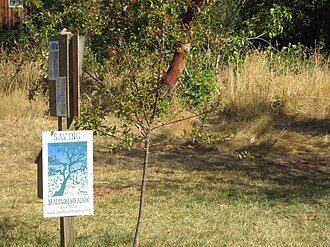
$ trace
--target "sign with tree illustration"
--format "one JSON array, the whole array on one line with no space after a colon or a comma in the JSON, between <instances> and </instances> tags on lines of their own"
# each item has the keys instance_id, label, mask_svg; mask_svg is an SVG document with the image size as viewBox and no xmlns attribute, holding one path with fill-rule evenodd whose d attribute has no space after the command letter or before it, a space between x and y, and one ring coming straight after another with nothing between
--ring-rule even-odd
<instances>
[{"instance_id":1,"label":"sign with tree illustration","mask_svg":"<svg viewBox=\"0 0 330 247\"><path fill-rule=\"evenodd\" d=\"M43 132L42 136L43 148L43 187L44 217L57 217L83 215L93 215L93 142L92 144L93 135L92 131L56 131L54 132Z\"/></svg>"}]
</instances>

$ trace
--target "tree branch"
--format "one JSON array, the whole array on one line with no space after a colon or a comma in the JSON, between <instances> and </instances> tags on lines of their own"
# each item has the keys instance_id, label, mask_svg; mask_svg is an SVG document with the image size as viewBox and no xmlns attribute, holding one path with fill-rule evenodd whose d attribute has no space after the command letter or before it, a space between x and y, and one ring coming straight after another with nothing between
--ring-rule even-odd
<instances>
[{"instance_id":1,"label":"tree branch","mask_svg":"<svg viewBox=\"0 0 330 247\"><path fill-rule=\"evenodd\" d=\"M113 94L100 80L94 76L84 68L83 67L83 71L95 81L104 89L105 89L108 94L117 102L115 103L119 103L119 101Z\"/></svg>"},{"instance_id":2,"label":"tree branch","mask_svg":"<svg viewBox=\"0 0 330 247\"><path fill-rule=\"evenodd\" d=\"M175 120L163 123L150 129L150 132L155 130L156 129L169 125L180 122L184 121L204 115L215 111L217 109L212 109L212 110L198 114L193 115L185 118Z\"/></svg>"}]
</instances>

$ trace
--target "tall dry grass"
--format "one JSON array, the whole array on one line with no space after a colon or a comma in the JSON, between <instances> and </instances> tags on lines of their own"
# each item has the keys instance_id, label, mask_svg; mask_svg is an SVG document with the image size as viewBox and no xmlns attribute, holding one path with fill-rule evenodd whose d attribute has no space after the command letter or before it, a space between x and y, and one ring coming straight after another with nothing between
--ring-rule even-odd
<instances>
[{"instance_id":1,"label":"tall dry grass","mask_svg":"<svg viewBox=\"0 0 330 247\"><path fill-rule=\"evenodd\" d=\"M325 119L330 117L330 73L329 60L324 60L321 56L317 54L310 58L306 66L293 64L291 69L287 67L287 61L278 61L277 63L270 65L266 55L260 52L253 52L248 55L243 65L238 66L234 64L230 66L219 74L219 84L222 95L223 104L229 112L233 114L241 120L254 118L262 115L276 113L281 113L292 116ZM24 54L13 55L9 56L2 52L0 53L0 118L17 116L22 117L30 117L39 116L47 110L47 99L40 97L35 101L31 102L28 101L28 89L43 75L38 62L24 60ZM292 68L295 66L300 66L300 68Z\"/></svg>"},{"instance_id":2,"label":"tall dry grass","mask_svg":"<svg viewBox=\"0 0 330 247\"><path fill-rule=\"evenodd\" d=\"M0 119L22 119L40 117L44 114L47 109L46 99L42 96L37 96L33 101L29 101L28 96L29 89L41 78L42 74L39 63L34 61L26 61L23 54L9 55L1 51L0 58Z\"/></svg>"},{"instance_id":3,"label":"tall dry grass","mask_svg":"<svg viewBox=\"0 0 330 247\"><path fill-rule=\"evenodd\" d=\"M330 72L329 61L325 61L321 56L316 54L303 64L292 64L291 68L287 66L287 61L283 60L271 65L265 54L259 52L255 52L248 55L246 60L242 66L232 65L220 74L219 79L220 88L223 95L223 103L227 110L241 120L247 120L267 114L279 113L291 116L306 118L325 119L330 117L330 103L329 99L330 93Z\"/></svg>"},{"instance_id":4,"label":"tall dry grass","mask_svg":"<svg viewBox=\"0 0 330 247\"><path fill-rule=\"evenodd\" d=\"M273 117L281 115L304 119L330 119L330 71L329 62L317 53L308 59L288 66L288 60L277 60L276 63L270 64L269 60L265 54L260 52L251 52L246 58L244 64L238 66L233 64L219 73L219 84L222 101L228 114L238 120L252 120L252 124L245 126L254 133L262 134L271 128ZM47 97L40 95L33 101L28 101L28 91L42 76L39 62L25 60L23 54L8 55L0 51L0 119L32 119L44 116L48 109L48 101ZM195 121L187 121L166 128L161 132L167 136L181 137L184 133L191 133ZM105 78L105 82L114 82L113 74L109 73ZM240 125L238 129L245 129ZM223 123L228 126L228 122Z\"/></svg>"}]
</instances>

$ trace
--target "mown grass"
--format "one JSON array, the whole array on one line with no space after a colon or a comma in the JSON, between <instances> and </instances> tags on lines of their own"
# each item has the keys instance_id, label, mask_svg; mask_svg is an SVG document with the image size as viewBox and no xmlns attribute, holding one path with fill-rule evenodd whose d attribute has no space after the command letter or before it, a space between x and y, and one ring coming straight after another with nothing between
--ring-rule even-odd
<instances>
[{"instance_id":1,"label":"mown grass","mask_svg":"<svg viewBox=\"0 0 330 247\"><path fill-rule=\"evenodd\" d=\"M153 157L153 166L150 171L147 202L141 246L325 246L329 243L330 203L329 183L320 176L320 184L313 182L307 183L313 176L299 183L295 181L296 177L292 176L292 181L278 180L272 178L273 174L263 173L262 166L253 168L256 163L231 157L236 166L232 168L219 158L219 162L213 161L218 154L211 151L207 154L201 154L200 150L192 150L184 161L179 159L174 163L175 158L169 161L160 157ZM104 153L96 153L95 182L94 186L95 196L95 215L88 217L76 217L77 246L130 246L132 242L138 207L139 183L141 172L140 162L134 154L115 158L104 157ZM59 219L42 219L42 201L36 198L35 165L29 160L33 157L27 156L19 165L6 160L6 173L10 169L11 175L5 175L6 179L1 181L1 192L5 207L1 207L1 236L0 245L5 246L59 246ZM206 162L201 161L201 166L193 162L195 155L199 155L201 159L212 159ZM164 155L170 155L174 150L167 150ZM184 155L185 149L179 151L178 156ZM248 168L253 169L249 173Z\"/></svg>"},{"instance_id":2,"label":"mown grass","mask_svg":"<svg viewBox=\"0 0 330 247\"><path fill-rule=\"evenodd\" d=\"M215 116L209 124L214 134L220 137L209 144L180 140L166 145L153 147L151 156L144 222L140 246L312 246L330 246L330 166L330 144L326 124L329 118L326 110L329 105L324 101L313 104L315 115L305 116L314 111L311 104L300 105L298 113L285 103L298 98L285 91L285 101L274 97L264 98L267 92L255 84L260 81L269 82L266 77L260 79L266 72L256 70L242 78L251 78L243 91L238 85L227 91L223 91L225 107L229 109L226 116ZM47 108L46 99L41 97L29 103L25 86L16 88L12 93L1 92L0 141L1 160L0 167L0 193L2 200L0 211L0 246L59 246L59 218L43 218L42 200L37 198L36 166L34 160L41 146L41 132L57 129L57 119L43 116ZM132 246L138 212L138 205L143 152L137 148L121 153L114 157L107 152L108 139L97 137L94 141L94 196L95 216L75 217L77 246ZM323 66L322 78L315 85L322 85L318 94L328 93L328 70ZM248 103L249 109L244 108L244 96L246 102L253 102L253 97L263 100L270 108L254 108ZM274 99L281 101L283 112L274 112L271 107ZM299 95L311 96L310 87L300 85ZM235 89L236 104L228 95ZM278 90L275 85L267 87L268 93L271 88ZM294 89L282 86L281 91ZM256 64L246 64L252 68L257 68ZM241 77L237 77L234 83L239 83ZM290 81L294 77L288 76L285 80ZM254 85L254 91L247 85ZM262 61L254 58L255 63ZM311 119L317 121L310 124Z\"/></svg>"}]
</instances>

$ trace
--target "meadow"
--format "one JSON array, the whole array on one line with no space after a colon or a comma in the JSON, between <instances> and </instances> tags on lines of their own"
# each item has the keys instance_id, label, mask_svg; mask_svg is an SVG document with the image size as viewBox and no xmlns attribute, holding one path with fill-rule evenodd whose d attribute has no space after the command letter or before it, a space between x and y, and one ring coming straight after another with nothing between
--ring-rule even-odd
<instances>
[{"instance_id":1,"label":"meadow","mask_svg":"<svg viewBox=\"0 0 330 247\"><path fill-rule=\"evenodd\" d=\"M243 65L232 65L219 72L218 81L224 108L222 113L211 115L205 127L205 134L193 135L193 122L181 122L159 133L159 138L167 139L160 145L152 147L148 177L145 216L141 239L141 246L293 246L329 246L330 240L330 85L330 69L328 61L316 55L301 63L287 65L279 61L271 65L263 53L255 52L248 55ZM40 64L0 56L0 149L1 153L0 174L0 193L2 197L0 211L0 246L59 246L59 218L43 218L42 200L37 198L37 168L34 161L41 147L41 132L57 130L57 119L47 115L47 97L39 93L33 102L28 100L28 90L41 75ZM109 140L103 137L94 137L94 216L75 217L77 246L132 246L138 212L143 150L136 146L130 151L125 150L116 156L110 154L108 148Z\"/></svg>"}]
</instances>

